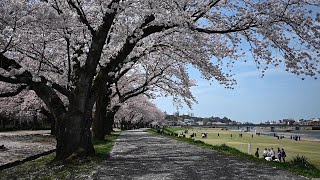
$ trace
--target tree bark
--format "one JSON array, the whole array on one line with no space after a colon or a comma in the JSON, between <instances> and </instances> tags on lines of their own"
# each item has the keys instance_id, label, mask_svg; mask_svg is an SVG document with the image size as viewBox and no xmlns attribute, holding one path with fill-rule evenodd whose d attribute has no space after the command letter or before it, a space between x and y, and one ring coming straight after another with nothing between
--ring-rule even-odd
<instances>
[{"instance_id":1,"label":"tree bark","mask_svg":"<svg viewBox=\"0 0 320 180\"><path fill-rule=\"evenodd\" d=\"M107 111L106 116L105 127L104 132L106 135L110 135L113 131L113 126L115 113L112 111Z\"/></svg>"},{"instance_id":2,"label":"tree bark","mask_svg":"<svg viewBox=\"0 0 320 180\"><path fill-rule=\"evenodd\" d=\"M120 108L121 107L117 105L117 106L112 107L110 111L107 107L105 126L105 131L104 131L106 135L110 135L113 131L114 119L115 115Z\"/></svg>"},{"instance_id":3,"label":"tree bark","mask_svg":"<svg viewBox=\"0 0 320 180\"><path fill-rule=\"evenodd\" d=\"M55 123L55 134L57 142L56 148L57 150L57 156L61 154L63 154L61 150L61 148L63 145L63 137L65 117L67 112L62 101L61 100L54 90L43 82L35 83L37 82L30 82L30 88L35 91L35 92L39 98L40 97L47 107L51 113L54 119Z\"/></svg>"},{"instance_id":4,"label":"tree bark","mask_svg":"<svg viewBox=\"0 0 320 180\"><path fill-rule=\"evenodd\" d=\"M94 139L100 140L104 140L105 133L104 131L105 127L106 115L106 110L108 103L108 99L110 99L109 95L110 94L105 92L105 85L103 84L100 85L103 87L98 88L96 94L96 108L93 121L93 126L92 124L93 130L93 135Z\"/></svg>"},{"instance_id":5,"label":"tree bark","mask_svg":"<svg viewBox=\"0 0 320 180\"><path fill-rule=\"evenodd\" d=\"M53 135L56 135L56 131L55 120L52 114L43 107L41 107L40 112L41 113L45 116L46 116L46 117L50 123L50 127L51 133L49 134Z\"/></svg>"},{"instance_id":6,"label":"tree bark","mask_svg":"<svg viewBox=\"0 0 320 180\"><path fill-rule=\"evenodd\" d=\"M63 131L63 136L61 145L57 151L57 159L63 160L69 157L74 153L81 156L89 156L95 152L93 146L92 141L92 137L91 133L90 128L92 124L92 93L93 95L92 88L93 79L96 73L96 69L101 57L102 49L106 42L107 35L110 28L114 19L116 11L115 11L110 14L106 13L105 17L103 18L104 22L97 30L93 35L92 40L87 57L85 65L81 69L79 74L79 78L77 82L76 87L70 94L69 99L69 111L65 119L65 125ZM118 2L115 0L110 3L110 8L113 3Z\"/></svg>"},{"instance_id":7,"label":"tree bark","mask_svg":"<svg viewBox=\"0 0 320 180\"><path fill-rule=\"evenodd\" d=\"M91 118L92 109L90 101L90 92L89 88L84 88L82 85L82 88L76 88L76 90L72 92L69 98L69 110L63 118L63 123L60 123L59 127L61 131L61 135L60 144L57 148L56 158L59 160L64 160L72 155L79 156L89 156L95 153L95 151L92 142L92 137L90 129L92 122L92 116Z\"/></svg>"}]
</instances>

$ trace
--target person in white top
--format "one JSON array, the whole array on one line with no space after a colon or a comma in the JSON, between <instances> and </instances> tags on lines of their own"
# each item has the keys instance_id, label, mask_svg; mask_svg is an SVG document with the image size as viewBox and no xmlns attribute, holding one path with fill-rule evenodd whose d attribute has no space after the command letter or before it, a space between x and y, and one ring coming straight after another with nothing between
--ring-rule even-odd
<instances>
[{"instance_id":1,"label":"person in white top","mask_svg":"<svg viewBox=\"0 0 320 180\"><path fill-rule=\"evenodd\" d=\"M276 159L275 158L275 153L273 149L272 147L270 152L272 160Z\"/></svg>"},{"instance_id":2,"label":"person in white top","mask_svg":"<svg viewBox=\"0 0 320 180\"><path fill-rule=\"evenodd\" d=\"M266 147L263 151L263 156L264 158L267 157L267 151Z\"/></svg>"}]
</instances>

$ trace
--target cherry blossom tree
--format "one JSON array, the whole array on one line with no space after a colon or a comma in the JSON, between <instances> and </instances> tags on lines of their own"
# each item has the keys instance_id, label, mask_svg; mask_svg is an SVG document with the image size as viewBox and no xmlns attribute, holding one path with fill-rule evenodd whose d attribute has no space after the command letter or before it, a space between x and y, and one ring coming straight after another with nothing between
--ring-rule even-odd
<instances>
[{"instance_id":1,"label":"cherry blossom tree","mask_svg":"<svg viewBox=\"0 0 320 180\"><path fill-rule=\"evenodd\" d=\"M174 96L176 104L180 104L183 102L191 107L192 103L196 101L191 92L190 88L195 85L195 82L189 79L185 70L185 64L173 59L169 64L162 56L150 52L142 57L140 57L139 64L133 64L125 68L121 68L120 71L115 73L115 84L109 89L110 95L105 94L105 98L97 97L97 99L103 99L100 104L97 101L96 105L100 110L95 110L95 117L93 123L93 132L95 138L99 139L103 139L105 135L111 133L114 120L114 116L124 102L131 98L143 94L147 94L149 97L154 98L161 96ZM149 61L151 55L154 60L151 64Z\"/></svg>"},{"instance_id":2,"label":"cherry blossom tree","mask_svg":"<svg viewBox=\"0 0 320 180\"><path fill-rule=\"evenodd\" d=\"M140 128L145 127L153 122L163 122L165 118L165 113L163 112L152 103L145 97L145 96L142 95L132 98L122 105L115 115L115 124L118 124L121 129L125 129Z\"/></svg>"},{"instance_id":3,"label":"cherry blossom tree","mask_svg":"<svg viewBox=\"0 0 320 180\"><path fill-rule=\"evenodd\" d=\"M35 92L51 112L57 124L57 159L65 159L74 153L85 156L94 153L91 138L92 111L94 103L103 102L102 95L110 96L117 80L117 73L133 64L140 64L142 68L146 66L144 54L148 55L148 62L156 64L160 56L169 64L182 64L171 68L184 72L179 79L189 79L186 68L189 63L201 72L204 79L216 81L229 88L235 84L231 74L225 67L246 55L252 56L259 69L265 70L270 66L283 66L285 70L305 78L307 76L316 77L319 73L319 12L313 12L320 6L318 1L312 0L278 0L260 1L246 0L240 1L218 0L203 0L199 1L187 0L164 0L160 1L146 0L137 1L125 0L80 0L16 1L2 0L0 20L0 81L12 84L16 86L3 94L17 94L26 87ZM170 77L169 81L175 81L177 77ZM65 107L64 98L68 103ZM250 48L244 48L247 43Z\"/></svg>"},{"instance_id":4,"label":"cherry blossom tree","mask_svg":"<svg viewBox=\"0 0 320 180\"><path fill-rule=\"evenodd\" d=\"M25 90L22 90L19 94L12 97L6 97L10 95L7 93L0 94L0 95L4 97L0 99L0 103L1 105L0 110L0 114L6 115L12 120L15 127L10 127L13 128L19 128L17 127L26 128L36 128L36 125L41 125L36 122L33 121L35 120L39 120L43 121L44 119L43 115L41 114L40 113L40 109L45 106L44 105L42 101L36 96L34 92ZM9 85L11 84L7 84L7 86L4 86L4 83L0 82L1 88L2 86L2 91L8 91L12 88L16 88ZM23 127L23 124L28 125ZM12 95L11 93L10 96Z\"/></svg>"}]
</instances>

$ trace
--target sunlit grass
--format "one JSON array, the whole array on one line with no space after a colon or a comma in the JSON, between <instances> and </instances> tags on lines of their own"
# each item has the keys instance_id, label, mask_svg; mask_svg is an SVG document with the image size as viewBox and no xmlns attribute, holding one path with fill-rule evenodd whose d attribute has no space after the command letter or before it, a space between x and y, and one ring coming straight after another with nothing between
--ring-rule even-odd
<instances>
[{"instance_id":1,"label":"sunlit grass","mask_svg":"<svg viewBox=\"0 0 320 180\"><path fill-rule=\"evenodd\" d=\"M303 148L303 141L297 142L289 142L294 140L289 140L281 139L283 140L274 139L274 137L258 136L251 137L251 134L243 134L243 138L235 137L239 135L239 132L229 131L218 129L195 129L193 130L189 130L189 135L193 133L197 133L197 137L195 139L187 138L189 137L184 138L162 134L163 135L177 140L182 141L199 146L204 148L216 150L221 152L242 158L266 164L283 169L290 171L296 174L301 175L312 178L320 178L320 170L312 164L316 161L314 161L306 167L296 166L292 160L293 159L297 159L295 155L291 154L287 160L287 163L271 162L266 161L261 158L257 158L247 153L248 147L248 142L250 142L252 147L252 154L254 154L256 147L260 147L260 155L263 149L259 146L266 146L267 148L271 148L271 145L277 148L277 146L286 148L290 147L289 144L294 143L301 143L297 146L293 146L296 151L302 148L306 151L310 150ZM208 138L201 139L201 132L208 132ZM166 129L165 132L169 132L169 134L174 134L168 129ZM185 129L179 129L176 133L182 132ZM149 130L150 133L156 133L156 130ZM307 158L309 163L312 159ZM285 143L279 142L280 141L286 141ZM286 151L289 153L292 151Z\"/></svg>"},{"instance_id":2,"label":"sunlit grass","mask_svg":"<svg viewBox=\"0 0 320 180\"><path fill-rule=\"evenodd\" d=\"M194 132L199 134L195 139L201 140L209 144L216 145L226 144L227 145L239 149L241 152L248 153L248 143L252 144L251 145L251 151L253 155L257 148L259 148L260 158L264 148L273 148L275 152L279 146L279 148L284 148L286 152L287 156L287 160L290 160L298 155L302 155L308 158L311 163L315 165L320 170L320 142L299 141L295 141L290 139L278 139L274 137L268 136L256 136L254 133L252 139L252 133L243 133L242 131L243 137L239 139L239 132L233 131L221 130L221 128L216 128L200 129L190 129L187 137ZM208 132L208 138L202 139L200 132ZM177 132L183 132L181 130Z\"/></svg>"}]
</instances>

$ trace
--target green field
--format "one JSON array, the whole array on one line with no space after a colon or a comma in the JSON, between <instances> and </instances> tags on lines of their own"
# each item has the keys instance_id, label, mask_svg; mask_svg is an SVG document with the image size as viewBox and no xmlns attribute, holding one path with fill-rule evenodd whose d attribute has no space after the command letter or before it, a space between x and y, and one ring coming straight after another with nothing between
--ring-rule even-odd
<instances>
[{"instance_id":1,"label":"green field","mask_svg":"<svg viewBox=\"0 0 320 180\"><path fill-rule=\"evenodd\" d=\"M298 155L302 156L306 156L311 163L315 165L320 170L320 142L296 141L289 139L278 139L274 137L268 136L258 136L254 135L253 138L251 137L252 133L242 133L243 137L239 139L239 132L234 131L222 130L219 128L211 128L203 129L195 128L193 129L189 129L188 138L193 132L198 134L197 135L196 139L203 141L208 144L217 145L225 144L232 147L236 148L243 152L248 153L248 143L252 144L251 145L251 151L254 155L256 148L259 148L260 159L261 158L263 149L265 148L269 149L273 148L276 153L278 147L280 148L284 148L286 152L287 156L286 161L288 161L293 157ZM201 136L202 131L208 133L208 137L203 139L202 140ZM175 130L179 130L176 132L182 132L182 129L172 129ZM219 132L219 137L217 136Z\"/></svg>"}]
</instances>

